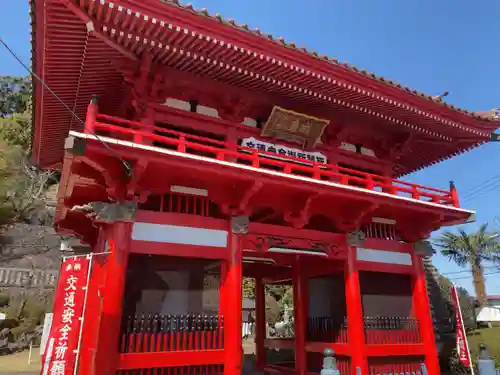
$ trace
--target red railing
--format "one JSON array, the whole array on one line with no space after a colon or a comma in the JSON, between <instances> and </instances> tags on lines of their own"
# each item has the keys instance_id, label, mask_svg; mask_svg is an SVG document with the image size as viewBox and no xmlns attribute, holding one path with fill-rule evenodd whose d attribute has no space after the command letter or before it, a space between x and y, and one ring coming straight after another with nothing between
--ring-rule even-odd
<instances>
[{"instance_id":1,"label":"red railing","mask_svg":"<svg viewBox=\"0 0 500 375\"><path fill-rule=\"evenodd\" d=\"M200 371L207 374L219 375L223 373L224 353L224 328L223 317L218 315L209 315L194 314L174 315L145 314L128 317L123 323L121 328L120 351L120 371L116 374L123 375L131 373L145 375L153 374L178 375L188 375Z\"/></svg>"},{"instance_id":2,"label":"red railing","mask_svg":"<svg viewBox=\"0 0 500 375\"><path fill-rule=\"evenodd\" d=\"M89 110L85 125L85 131L88 132L150 146L154 143L158 146L179 152L213 158L218 160L251 166L255 168L272 170L287 174L297 175L313 179L333 182L344 185L367 189L439 204L459 207L458 197L454 188L447 191L428 187L342 167L314 162L285 155L279 155L242 146L195 135L188 134L143 123L95 113Z\"/></svg>"},{"instance_id":3,"label":"red railing","mask_svg":"<svg viewBox=\"0 0 500 375\"><path fill-rule=\"evenodd\" d=\"M211 217L214 204L206 197L180 193L166 193L168 194L156 195L151 195L146 202L140 204L138 208L158 212L178 213L206 217Z\"/></svg>"},{"instance_id":4,"label":"red railing","mask_svg":"<svg viewBox=\"0 0 500 375\"><path fill-rule=\"evenodd\" d=\"M422 365L424 362L424 358L415 356L400 356L396 357L384 356L376 357L368 358L368 375L373 375L411 373L411 374L422 375Z\"/></svg>"}]
</instances>

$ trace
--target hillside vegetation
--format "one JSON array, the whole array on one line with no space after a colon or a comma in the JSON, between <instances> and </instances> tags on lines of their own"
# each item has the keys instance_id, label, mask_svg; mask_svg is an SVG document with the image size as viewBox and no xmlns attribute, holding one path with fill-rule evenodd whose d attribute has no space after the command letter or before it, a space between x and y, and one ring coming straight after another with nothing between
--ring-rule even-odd
<instances>
[{"instance_id":1,"label":"hillside vegetation","mask_svg":"<svg viewBox=\"0 0 500 375\"><path fill-rule=\"evenodd\" d=\"M30 79L21 77L9 77L1 76L0 81L0 222L1 233L5 235L5 230L12 224L21 222L42 225L50 224L52 217L46 212L45 195L48 188L57 182L57 173L53 171L42 171L30 164L30 146L32 127L32 87ZM8 259L9 254L0 252L0 262ZM2 236L4 243L6 238Z\"/></svg>"},{"instance_id":2,"label":"hillside vegetation","mask_svg":"<svg viewBox=\"0 0 500 375\"><path fill-rule=\"evenodd\" d=\"M53 218L53 208L46 204L46 193L52 186L56 187L58 175L55 171L43 171L30 164L30 144L32 128L32 81L26 77L9 77L1 76L0 82L0 267L7 267L41 269L57 269L59 265L59 251L60 241L51 226ZM9 339L21 347L26 344L27 340L42 322L45 312L51 308L53 291L34 286L29 279L23 287L6 288L0 291L0 311L7 314L7 319L2 322L2 328L10 329Z\"/></svg>"}]
</instances>

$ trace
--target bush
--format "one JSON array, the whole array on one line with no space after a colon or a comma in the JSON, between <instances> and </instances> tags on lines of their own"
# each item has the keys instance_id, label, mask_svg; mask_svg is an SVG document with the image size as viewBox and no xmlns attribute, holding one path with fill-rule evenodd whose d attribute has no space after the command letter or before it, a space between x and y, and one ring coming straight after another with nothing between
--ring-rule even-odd
<instances>
[{"instance_id":1,"label":"bush","mask_svg":"<svg viewBox=\"0 0 500 375\"><path fill-rule=\"evenodd\" d=\"M266 294L265 298L266 304L266 320L272 328L274 325L278 320L280 316L280 307L278 303L274 297Z\"/></svg>"},{"instance_id":2,"label":"bush","mask_svg":"<svg viewBox=\"0 0 500 375\"><path fill-rule=\"evenodd\" d=\"M42 324L45 313L45 308L44 304L40 300L33 296L34 297L28 297L24 306L22 313L22 317L36 322L36 324Z\"/></svg>"},{"instance_id":3,"label":"bush","mask_svg":"<svg viewBox=\"0 0 500 375\"><path fill-rule=\"evenodd\" d=\"M24 333L32 332L37 326L37 322L33 319L26 319L22 321L22 322L19 326L12 329L11 332L11 338L13 342L14 342L18 341L19 337Z\"/></svg>"},{"instance_id":4,"label":"bush","mask_svg":"<svg viewBox=\"0 0 500 375\"><path fill-rule=\"evenodd\" d=\"M0 329L6 329L4 328L11 329L12 329L19 326L20 325L20 321L14 318L8 318L0 322Z\"/></svg>"},{"instance_id":5,"label":"bush","mask_svg":"<svg viewBox=\"0 0 500 375\"><path fill-rule=\"evenodd\" d=\"M0 294L0 307L4 307L8 305L10 300L10 296L7 294Z\"/></svg>"}]
</instances>

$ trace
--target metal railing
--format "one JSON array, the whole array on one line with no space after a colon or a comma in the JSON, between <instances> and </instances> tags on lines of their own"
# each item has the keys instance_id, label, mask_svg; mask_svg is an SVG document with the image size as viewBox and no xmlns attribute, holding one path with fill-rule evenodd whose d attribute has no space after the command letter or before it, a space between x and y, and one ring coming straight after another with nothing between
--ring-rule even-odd
<instances>
[{"instance_id":1,"label":"metal railing","mask_svg":"<svg viewBox=\"0 0 500 375\"><path fill-rule=\"evenodd\" d=\"M387 193L393 195L409 197L414 199L459 207L458 197L454 188L447 191L389 178L343 167L306 160L287 155L279 155L272 153L195 135L185 133L135 121L127 120L102 114L96 114L95 108L90 110L91 103L87 115L85 131L95 133L100 135L146 145L152 144L181 153L202 156L228 162L250 166L260 169L266 169L318 180L334 182L343 185L350 186Z\"/></svg>"},{"instance_id":2,"label":"metal railing","mask_svg":"<svg viewBox=\"0 0 500 375\"><path fill-rule=\"evenodd\" d=\"M187 314L181 315L176 315L142 314L144 315L129 316L122 328L122 332L120 344L120 349L121 353L167 352L172 351L223 349L224 345L223 338L224 320L222 316L216 315Z\"/></svg>"},{"instance_id":3,"label":"metal railing","mask_svg":"<svg viewBox=\"0 0 500 375\"><path fill-rule=\"evenodd\" d=\"M413 317L385 317L364 317L365 338L366 344L407 344L420 343L421 341L420 333L417 319Z\"/></svg>"},{"instance_id":4,"label":"metal railing","mask_svg":"<svg viewBox=\"0 0 500 375\"><path fill-rule=\"evenodd\" d=\"M348 325L347 317L340 318L330 317L309 317L307 321L307 340L311 341L337 343L348 343L347 329Z\"/></svg>"}]
</instances>

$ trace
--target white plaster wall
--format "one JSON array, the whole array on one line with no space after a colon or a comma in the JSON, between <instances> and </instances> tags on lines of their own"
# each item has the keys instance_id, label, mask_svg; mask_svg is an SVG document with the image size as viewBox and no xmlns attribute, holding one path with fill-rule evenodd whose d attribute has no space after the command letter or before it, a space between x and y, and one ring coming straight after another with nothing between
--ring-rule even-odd
<instances>
[{"instance_id":1,"label":"white plaster wall","mask_svg":"<svg viewBox=\"0 0 500 375\"><path fill-rule=\"evenodd\" d=\"M197 108L197 113L212 117L219 118L218 110L217 109L201 105L198 105Z\"/></svg>"},{"instance_id":2,"label":"white plaster wall","mask_svg":"<svg viewBox=\"0 0 500 375\"><path fill-rule=\"evenodd\" d=\"M191 106L189 102L180 100L173 98L169 98L165 101L164 105L168 106L172 108L188 111L190 111Z\"/></svg>"},{"instance_id":3,"label":"white plaster wall","mask_svg":"<svg viewBox=\"0 0 500 375\"><path fill-rule=\"evenodd\" d=\"M251 118L245 117L242 123L244 125L251 127L257 127L257 121Z\"/></svg>"},{"instance_id":4,"label":"white plaster wall","mask_svg":"<svg viewBox=\"0 0 500 375\"><path fill-rule=\"evenodd\" d=\"M169 271L157 272L168 285L169 289L162 303L161 312L163 314L183 314L189 311L189 272Z\"/></svg>"},{"instance_id":5,"label":"white plaster wall","mask_svg":"<svg viewBox=\"0 0 500 375\"><path fill-rule=\"evenodd\" d=\"M136 309L136 313L158 313L158 307L161 306L167 292L163 290L143 290L141 294L141 299L138 303Z\"/></svg>"},{"instance_id":6,"label":"white plaster wall","mask_svg":"<svg viewBox=\"0 0 500 375\"><path fill-rule=\"evenodd\" d=\"M214 312L218 311L219 307L220 293L220 281L219 277L215 276L206 276L204 282L204 287L201 298L204 312Z\"/></svg>"},{"instance_id":7,"label":"white plaster wall","mask_svg":"<svg viewBox=\"0 0 500 375\"><path fill-rule=\"evenodd\" d=\"M190 276L189 272L175 271L161 271L156 273L168 284L168 290L149 289L142 291L141 298L136 307L136 313L151 313L170 314L175 315L188 313L217 313L219 305L219 279L216 277L208 277L202 290L189 289Z\"/></svg>"},{"instance_id":8,"label":"white plaster wall","mask_svg":"<svg viewBox=\"0 0 500 375\"><path fill-rule=\"evenodd\" d=\"M164 105L169 107L186 111L191 111L191 106L189 102L173 98L168 98L164 103ZM201 105L197 105L197 113L217 118L221 118L220 117L216 108L209 107ZM257 125L256 120L251 118L245 117L241 124L255 128Z\"/></svg>"}]
</instances>

